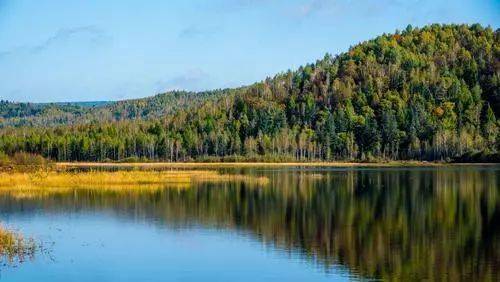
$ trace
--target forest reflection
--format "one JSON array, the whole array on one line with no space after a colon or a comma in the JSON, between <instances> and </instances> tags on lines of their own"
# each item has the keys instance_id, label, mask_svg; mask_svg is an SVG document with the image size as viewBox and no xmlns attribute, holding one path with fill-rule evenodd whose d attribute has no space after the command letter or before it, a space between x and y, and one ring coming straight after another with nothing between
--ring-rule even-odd
<instances>
[{"instance_id":1,"label":"forest reflection","mask_svg":"<svg viewBox=\"0 0 500 282\"><path fill-rule=\"evenodd\" d=\"M187 228L194 226L240 230L253 235L259 240L277 249L292 252L311 262L327 269L336 265L346 266L356 276L389 280L484 280L498 281L500 269L500 172L499 167L442 167L444 168L374 169L303 170L299 169L277 170L245 169L236 172L269 177L270 183L264 186L250 186L242 182L196 183L189 189L120 190L70 189L18 198L13 192L1 192L0 197L0 213L45 211L58 212L104 211L135 220L145 220L175 228Z\"/></svg>"}]
</instances>

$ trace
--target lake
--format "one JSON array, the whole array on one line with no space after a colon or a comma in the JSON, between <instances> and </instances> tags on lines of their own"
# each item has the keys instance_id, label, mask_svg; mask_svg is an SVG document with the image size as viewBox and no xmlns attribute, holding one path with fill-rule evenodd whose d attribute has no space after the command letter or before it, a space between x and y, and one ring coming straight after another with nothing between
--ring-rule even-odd
<instances>
[{"instance_id":1,"label":"lake","mask_svg":"<svg viewBox=\"0 0 500 282\"><path fill-rule=\"evenodd\" d=\"M497 281L500 277L500 165L470 166L460 165L431 167L368 167L362 168L252 167L219 169L224 173L264 177L270 180L264 184L252 185L246 182L191 183L188 187L134 190L80 189L57 190L52 193L17 194L6 191L0 193L0 223L38 241L44 248L29 261L0 265L0 281L338 281L361 280L488 280Z\"/></svg>"}]
</instances>

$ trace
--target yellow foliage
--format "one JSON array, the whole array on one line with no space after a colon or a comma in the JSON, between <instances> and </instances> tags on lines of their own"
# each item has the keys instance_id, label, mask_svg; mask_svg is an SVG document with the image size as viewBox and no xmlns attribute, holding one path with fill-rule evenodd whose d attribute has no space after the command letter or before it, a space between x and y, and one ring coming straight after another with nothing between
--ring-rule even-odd
<instances>
[{"instance_id":1,"label":"yellow foliage","mask_svg":"<svg viewBox=\"0 0 500 282\"><path fill-rule=\"evenodd\" d=\"M444 114L444 112L443 108L439 107L435 107L437 108L434 108L433 113L435 116L440 117Z\"/></svg>"},{"instance_id":2,"label":"yellow foliage","mask_svg":"<svg viewBox=\"0 0 500 282\"><path fill-rule=\"evenodd\" d=\"M36 245L32 239L26 240L19 234L10 231L0 226L0 262L5 258L10 262L17 261L21 262L28 258L32 257L36 251Z\"/></svg>"},{"instance_id":3,"label":"yellow foliage","mask_svg":"<svg viewBox=\"0 0 500 282\"><path fill-rule=\"evenodd\" d=\"M95 187L100 188L115 187L142 187L146 186L159 188L168 186L185 187L192 183L207 182L225 182L235 181L249 183L264 184L268 184L268 179L264 177L256 177L241 175L221 174L214 170L199 170L143 171L116 171L112 172L104 171L76 172L68 172L46 171L23 173L19 172L5 173L0 173L0 190L25 189L41 189L63 187L80 188L90 188Z\"/></svg>"}]
</instances>

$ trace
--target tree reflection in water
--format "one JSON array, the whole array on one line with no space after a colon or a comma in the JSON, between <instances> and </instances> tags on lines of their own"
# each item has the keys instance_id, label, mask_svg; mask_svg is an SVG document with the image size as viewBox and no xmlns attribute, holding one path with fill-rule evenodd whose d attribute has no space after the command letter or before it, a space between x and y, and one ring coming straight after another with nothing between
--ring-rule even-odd
<instances>
[{"instance_id":1,"label":"tree reflection in water","mask_svg":"<svg viewBox=\"0 0 500 282\"><path fill-rule=\"evenodd\" d=\"M89 209L113 212L118 216L126 216L184 228L194 225L242 230L254 234L256 238L276 248L300 254L307 260L328 268L337 264L346 266L357 276L390 280L489 280L498 281L500 270L500 174L498 167L445 167L440 168L384 169L349 169L332 171L310 170L239 170L238 173L265 175L271 179L270 184L260 187L248 186L243 183L203 183L188 189L169 189L134 191L129 189L125 191L72 190L30 197L17 197L5 192L0 198L0 212L10 212L22 209L39 209L63 212Z\"/></svg>"}]
</instances>

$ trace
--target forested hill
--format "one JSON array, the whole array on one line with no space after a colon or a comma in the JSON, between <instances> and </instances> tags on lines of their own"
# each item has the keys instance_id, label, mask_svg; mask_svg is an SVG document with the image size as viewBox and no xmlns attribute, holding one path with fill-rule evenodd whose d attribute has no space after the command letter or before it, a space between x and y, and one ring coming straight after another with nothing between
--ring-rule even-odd
<instances>
[{"instance_id":1,"label":"forested hill","mask_svg":"<svg viewBox=\"0 0 500 282\"><path fill-rule=\"evenodd\" d=\"M199 92L176 91L168 92L145 98L117 101L81 102L59 103L16 103L5 101L0 101L0 127L13 126L43 126L66 125L84 124L94 122L99 123L126 120L149 119L156 119L175 112L176 110L196 105L211 99L215 99L226 94L230 90L215 90L211 91Z\"/></svg>"},{"instance_id":2,"label":"forested hill","mask_svg":"<svg viewBox=\"0 0 500 282\"><path fill-rule=\"evenodd\" d=\"M166 114L161 118L92 123L45 128L39 127L6 127L0 130L0 151L10 154L21 151L38 153L55 160L89 161L116 160L128 158L145 158L155 160L183 161L192 159L311 160L451 159L480 152L484 155L498 153L500 141L498 117L500 113L500 31L476 25L433 25L420 28L407 27L404 31L383 35L355 46L346 52L335 57L328 55L315 63L304 66L295 71L289 71L244 88L229 90L213 99L200 99L196 106L177 107L173 110L164 111L160 106L150 112Z\"/></svg>"}]
</instances>

